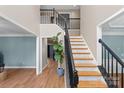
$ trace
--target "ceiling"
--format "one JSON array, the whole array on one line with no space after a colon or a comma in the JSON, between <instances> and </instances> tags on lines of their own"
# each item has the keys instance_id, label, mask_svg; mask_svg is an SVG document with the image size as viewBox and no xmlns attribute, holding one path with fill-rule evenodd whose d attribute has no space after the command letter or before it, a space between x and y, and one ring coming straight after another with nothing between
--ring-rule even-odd
<instances>
[{"instance_id":1,"label":"ceiling","mask_svg":"<svg viewBox=\"0 0 124 93\"><path fill-rule=\"evenodd\" d=\"M0 18L0 36L34 36L32 34L20 27L15 24L14 24L11 22L1 17Z\"/></svg>"},{"instance_id":2,"label":"ceiling","mask_svg":"<svg viewBox=\"0 0 124 93\"><path fill-rule=\"evenodd\" d=\"M51 9L55 8L57 10L67 10L65 11L70 10L79 10L80 8L80 6L78 5L41 5L40 8L43 9Z\"/></svg>"}]
</instances>

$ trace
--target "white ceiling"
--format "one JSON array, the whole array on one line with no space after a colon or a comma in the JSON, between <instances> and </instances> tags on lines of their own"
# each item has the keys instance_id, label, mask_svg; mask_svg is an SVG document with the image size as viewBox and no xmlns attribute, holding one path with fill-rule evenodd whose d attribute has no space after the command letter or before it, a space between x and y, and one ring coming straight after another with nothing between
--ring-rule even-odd
<instances>
[{"instance_id":1,"label":"white ceiling","mask_svg":"<svg viewBox=\"0 0 124 93\"><path fill-rule=\"evenodd\" d=\"M55 8L57 10L79 10L80 8L79 4L78 6L76 5L41 5L40 8L43 9L51 9Z\"/></svg>"},{"instance_id":2,"label":"white ceiling","mask_svg":"<svg viewBox=\"0 0 124 93\"><path fill-rule=\"evenodd\" d=\"M5 19L1 17L0 18L0 36L34 36L32 34L20 27Z\"/></svg>"}]
</instances>

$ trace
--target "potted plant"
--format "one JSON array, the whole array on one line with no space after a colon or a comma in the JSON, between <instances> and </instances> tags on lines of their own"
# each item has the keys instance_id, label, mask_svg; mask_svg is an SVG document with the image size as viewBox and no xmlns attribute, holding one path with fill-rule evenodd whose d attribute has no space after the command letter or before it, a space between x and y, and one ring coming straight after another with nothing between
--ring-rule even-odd
<instances>
[{"instance_id":1,"label":"potted plant","mask_svg":"<svg viewBox=\"0 0 124 93\"><path fill-rule=\"evenodd\" d=\"M56 62L58 62L58 65L57 72L59 76L63 76L64 74L64 68L63 70L62 66L64 55L63 57L63 52L64 46L63 48L62 40L59 40L59 37L61 33L60 31L59 34L58 32L56 36L53 36L52 41L53 39L53 48L55 52L55 53L54 57Z\"/></svg>"}]
</instances>

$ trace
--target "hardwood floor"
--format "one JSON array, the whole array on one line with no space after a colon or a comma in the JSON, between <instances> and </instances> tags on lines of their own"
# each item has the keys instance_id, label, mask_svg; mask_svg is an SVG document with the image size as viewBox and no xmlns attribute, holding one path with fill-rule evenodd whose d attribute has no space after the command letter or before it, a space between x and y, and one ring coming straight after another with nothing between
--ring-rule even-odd
<instances>
[{"instance_id":1,"label":"hardwood floor","mask_svg":"<svg viewBox=\"0 0 124 93\"><path fill-rule=\"evenodd\" d=\"M9 69L7 70L8 74L8 78L6 80L2 81L0 81L0 87L3 88L64 88L64 77L58 77L57 73L56 72L57 65L54 61L50 61L46 69L44 69L43 73L41 75L37 76L36 77L35 69Z\"/></svg>"}]
</instances>

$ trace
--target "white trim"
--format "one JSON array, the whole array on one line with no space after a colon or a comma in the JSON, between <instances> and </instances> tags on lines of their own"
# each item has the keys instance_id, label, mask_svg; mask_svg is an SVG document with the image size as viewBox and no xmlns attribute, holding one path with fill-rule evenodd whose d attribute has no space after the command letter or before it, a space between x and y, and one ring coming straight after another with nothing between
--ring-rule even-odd
<instances>
[{"instance_id":1,"label":"white trim","mask_svg":"<svg viewBox=\"0 0 124 93\"><path fill-rule=\"evenodd\" d=\"M39 45L40 47L39 47L39 55L41 56L39 57L39 73L42 73L43 70L43 67L42 68L43 60L42 61L43 58L42 55L44 54L42 53L42 47L44 46L42 45L42 39L44 39L40 36ZM40 34L41 35L41 34Z\"/></svg>"},{"instance_id":2,"label":"white trim","mask_svg":"<svg viewBox=\"0 0 124 93\"><path fill-rule=\"evenodd\" d=\"M17 22L13 20L1 13L0 12L0 16L14 24L22 28L28 32L34 34L32 35L38 36L36 34L27 28Z\"/></svg>"},{"instance_id":3,"label":"white trim","mask_svg":"<svg viewBox=\"0 0 124 93\"><path fill-rule=\"evenodd\" d=\"M36 39L36 74L39 75L40 73L40 63L39 65L40 60L39 55L40 57L40 49L39 51L40 43L40 38L38 36Z\"/></svg>"},{"instance_id":4,"label":"white trim","mask_svg":"<svg viewBox=\"0 0 124 93\"><path fill-rule=\"evenodd\" d=\"M48 65L47 63L46 66L44 66L42 70L44 70Z\"/></svg>"},{"instance_id":5,"label":"white trim","mask_svg":"<svg viewBox=\"0 0 124 93\"><path fill-rule=\"evenodd\" d=\"M5 68L37 68L34 66L5 66Z\"/></svg>"},{"instance_id":6,"label":"white trim","mask_svg":"<svg viewBox=\"0 0 124 93\"><path fill-rule=\"evenodd\" d=\"M97 26L97 42L96 40L97 44L97 61L98 65L101 65L101 60L102 62L101 57L102 59L101 52L102 48L101 50L101 44L99 43L99 39L102 39L102 31L101 27Z\"/></svg>"}]
</instances>

